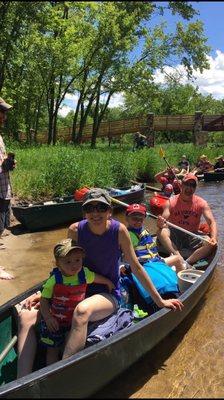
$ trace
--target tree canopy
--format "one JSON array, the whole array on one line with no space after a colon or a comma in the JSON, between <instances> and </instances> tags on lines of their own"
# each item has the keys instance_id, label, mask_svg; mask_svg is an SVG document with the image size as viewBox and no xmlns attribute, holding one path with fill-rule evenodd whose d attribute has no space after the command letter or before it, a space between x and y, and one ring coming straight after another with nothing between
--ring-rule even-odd
<instances>
[{"instance_id":1,"label":"tree canopy","mask_svg":"<svg viewBox=\"0 0 224 400\"><path fill-rule=\"evenodd\" d=\"M108 110L112 96L123 91L126 95L125 112L141 113L145 110L160 112L166 109L169 113L185 111L187 107L184 98L192 96L200 103L200 95L189 86L185 88L179 86L162 89L154 83L154 71L177 62L184 66L190 78L194 69L201 71L208 67L207 55L209 51L201 20L191 21L198 13L188 1L179 2L171 1L165 3L153 2L131 1L91 2L59 1L33 2L14 1L8 2L0 1L1 40L0 47L0 95L14 106L7 129L17 138L19 129L29 134L31 128L36 132L47 128L49 145L57 142L57 125L62 123L59 111L66 96L73 96L76 100L73 114L68 117L71 124L73 141L79 143L82 137L84 125L91 119L93 123L91 147L95 146L98 131L101 121L110 114ZM174 32L170 32L166 25L151 23L166 10L179 16L180 20L177 24ZM166 96L161 102L161 93ZM140 48L140 53L135 51Z\"/></svg>"}]
</instances>

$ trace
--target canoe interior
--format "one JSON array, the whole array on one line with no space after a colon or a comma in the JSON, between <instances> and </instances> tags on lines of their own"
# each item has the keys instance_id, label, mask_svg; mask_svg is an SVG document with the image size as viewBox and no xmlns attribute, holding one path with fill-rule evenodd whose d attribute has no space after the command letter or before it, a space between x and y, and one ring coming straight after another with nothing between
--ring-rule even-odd
<instances>
[{"instance_id":1,"label":"canoe interior","mask_svg":"<svg viewBox=\"0 0 224 400\"><path fill-rule=\"evenodd\" d=\"M92 346L88 347L66 360L62 360L49 366L37 370L23 378L16 380L16 371L17 351L16 344L0 366L1 376L0 397L9 398L52 397L63 397L84 398L93 394L130 366L168 335L173 329L177 327L197 304L206 291L211 281L219 256L217 249L204 272L180 297L184 305L182 312L174 312L164 308L116 334L108 339ZM0 308L0 327L1 351L17 331L17 318L13 306L41 287L36 287L11 300Z\"/></svg>"},{"instance_id":2,"label":"canoe interior","mask_svg":"<svg viewBox=\"0 0 224 400\"><path fill-rule=\"evenodd\" d=\"M0 385L4 384L16 379L17 365L17 355L16 348L13 347L6 356L0 364ZM15 318L13 318L12 308L7 314L1 316L0 327L0 354L9 342L17 328L15 324Z\"/></svg>"}]
</instances>

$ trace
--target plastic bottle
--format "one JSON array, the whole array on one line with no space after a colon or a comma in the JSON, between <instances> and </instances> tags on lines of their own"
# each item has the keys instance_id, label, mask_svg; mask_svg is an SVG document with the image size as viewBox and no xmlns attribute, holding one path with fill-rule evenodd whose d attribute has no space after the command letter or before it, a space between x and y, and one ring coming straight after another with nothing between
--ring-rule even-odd
<instances>
[{"instance_id":1,"label":"plastic bottle","mask_svg":"<svg viewBox=\"0 0 224 400\"><path fill-rule=\"evenodd\" d=\"M120 287L121 297L121 301L120 305L122 309L123 308L133 309L133 305L131 301L131 297L129 291L129 279L125 277L124 278L120 278Z\"/></svg>"}]
</instances>

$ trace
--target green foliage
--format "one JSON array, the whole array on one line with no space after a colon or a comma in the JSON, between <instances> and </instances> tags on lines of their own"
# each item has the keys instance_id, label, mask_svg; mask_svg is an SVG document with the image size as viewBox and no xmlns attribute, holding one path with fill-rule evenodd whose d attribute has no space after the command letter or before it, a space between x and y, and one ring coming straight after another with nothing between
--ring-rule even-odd
<instances>
[{"instance_id":1,"label":"green foliage","mask_svg":"<svg viewBox=\"0 0 224 400\"><path fill-rule=\"evenodd\" d=\"M206 59L208 52L201 22L187 23L197 14L190 2L169 2L165 4L157 2L128 1L114 2L78 2L74 1L64 2L29 2L29 7L24 1L10 2L0 1L1 32L0 57L0 94L14 105L7 128L15 137L19 129L29 134L30 127L37 132L48 131L49 144L56 141L56 127L72 126L74 114L64 119L57 115L66 94L75 95L80 99L80 104L76 108L78 122L88 122L88 118L92 118L95 123L96 129L108 106L112 94L126 91L129 95L133 93L143 101L136 101L135 109L126 107L128 113L140 115L148 110L158 112L162 109L160 101L161 90L153 82L155 70L169 63L171 56L183 64L191 76L192 67L201 71L208 67ZM164 8L186 21L184 26L179 23L174 33L163 23L151 28L150 19L158 17L158 10L162 15ZM138 59L132 57L139 44L143 47ZM176 104L171 109L179 108Z\"/></svg>"},{"instance_id":2,"label":"green foliage","mask_svg":"<svg viewBox=\"0 0 224 400\"><path fill-rule=\"evenodd\" d=\"M100 149L93 150L86 148L81 149L63 145L51 146L32 147L23 149L15 145L13 149L16 153L17 167L11 175L13 190L16 197L31 200L38 200L44 198L50 198L73 193L75 189L85 186L94 187L124 187L130 185L130 181L138 179L148 182L153 181L155 173L166 168L166 164L159 154L159 145L154 148L145 149L133 152L128 147L122 150L110 149L102 145ZM163 146L167 160L172 165L177 165L182 155L186 154L192 166L196 163L199 156L203 153L207 155L213 161L217 155L224 152L224 146L217 148L211 148L196 147L191 144L170 144Z\"/></svg>"}]
</instances>

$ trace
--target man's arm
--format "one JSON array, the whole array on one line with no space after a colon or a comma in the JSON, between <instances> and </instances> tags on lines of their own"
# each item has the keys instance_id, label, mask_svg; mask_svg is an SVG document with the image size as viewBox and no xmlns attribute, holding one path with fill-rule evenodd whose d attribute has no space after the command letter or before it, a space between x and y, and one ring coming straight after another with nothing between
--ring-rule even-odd
<instances>
[{"instance_id":1,"label":"man's arm","mask_svg":"<svg viewBox=\"0 0 224 400\"><path fill-rule=\"evenodd\" d=\"M210 208L208 204L207 204L204 209L203 211L203 215L210 228L210 236L212 244L216 245L217 243L217 238L218 234L216 221Z\"/></svg>"},{"instance_id":2,"label":"man's arm","mask_svg":"<svg viewBox=\"0 0 224 400\"><path fill-rule=\"evenodd\" d=\"M174 310L178 309L181 310L183 306L181 302L177 299L173 299L165 300L161 297L151 280L138 260L134 251L130 238L128 231L124 224L121 223L119 231L119 241L121 249L124 255L125 261L129 263L132 271L142 284L144 287L150 294L156 304L160 307L166 307L171 308Z\"/></svg>"},{"instance_id":3,"label":"man's arm","mask_svg":"<svg viewBox=\"0 0 224 400\"><path fill-rule=\"evenodd\" d=\"M178 250L172 241L171 242L169 231L167 230L168 226L167 222L165 222L169 219L170 213L170 201L168 200L164 206L164 210L162 214L158 216L157 223L158 230L157 231L157 237L163 246L170 255L178 255L180 254Z\"/></svg>"},{"instance_id":4,"label":"man's arm","mask_svg":"<svg viewBox=\"0 0 224 400\"><path fill-rule=\"evenodd\" d=\"M165 171L158 172L158 173L154 175L155 180L159 183L160 183L160 178L164 176L164 175L167 171L167 169L163 170Z\"/></svg>"},{"instance_id":5,"label":"man's arm","mask_svg":"<svg viewBox=\"0 0 224 400\"><path fill-rule=\"evenodd\" d=\"M165 222L169 219L170 213L170 201L168 200L165 204L164 209L162 215L159 215L157 221L157 226L159 229L163 229L163 228L167 227L167 223Z\"/></svg>"},{"instance_id":6,"label":"man's arm","mask_svg":"<svg viewBox=\"0 0 224 400\"><path fill-rule=\"evenodd\" d=\"M79 223L77 222L72 224L71 224L68 229L67 237L72 239L76 244L78 240L78 225Z\"/></svg>"}]
</instances>

